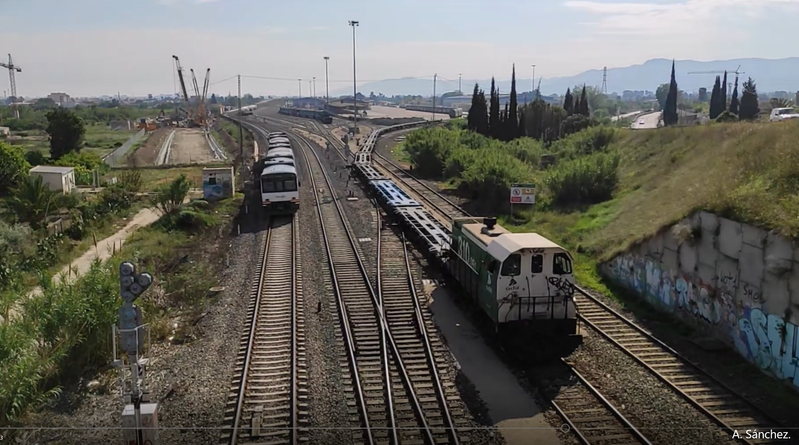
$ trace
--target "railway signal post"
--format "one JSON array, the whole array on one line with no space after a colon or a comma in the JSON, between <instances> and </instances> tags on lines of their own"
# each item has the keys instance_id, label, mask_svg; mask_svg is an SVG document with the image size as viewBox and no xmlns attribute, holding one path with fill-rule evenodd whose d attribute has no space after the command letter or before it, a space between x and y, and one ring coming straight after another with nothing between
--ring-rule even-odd
<instances>
[{"instance_id":1,"label":"railway signal post","mask_svg":"<svg viewBox=\"0 0 799 445\"><path fill-rule=\"evenodd\" d=\"M123 441L125 445L158 445L157 421L158 405L150 402L150 394L146 385L146 366L148 359L143 356L145 336L148 332L147 325L143 323L141 310L132 303L149 288L153 281L152 276L148 273L137 274L135 266L130 262L122 262L119 271L121 296L123 303L119 310L118 325L113 327L113 366L120 370L120 383L125 404L122 414ZM117 342L128 358L126 362L117 356Z\"/></svg>"}]
</instances>

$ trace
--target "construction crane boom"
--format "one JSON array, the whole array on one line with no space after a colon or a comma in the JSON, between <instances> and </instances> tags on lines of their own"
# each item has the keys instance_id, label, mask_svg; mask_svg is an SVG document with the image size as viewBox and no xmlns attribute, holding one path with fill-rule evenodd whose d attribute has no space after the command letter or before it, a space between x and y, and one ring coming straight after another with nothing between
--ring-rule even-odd
<instances>
[{"instance_id":1,"label":"construction crane boom","mask_svg":"<svg viewBox=\"0 0 799 445\"><path fill-rule=\"evenodd\" d=\"M21 67L14 65L11 54L8 54L8 64L0 62L0 67L8 68L10 83L11 95L13 99L12 104L11 103L13 109L15 118L19 119L19 111L16 104L17 100L17 93L15 79L15 72L22 72Z\"/></svg>"},{"instance_id":2,"label":"construction crane boom","mask_svg":"<svg viewBox=\"0 0 799 445\"><path fill-rule=\"evenodd\" d=\"M192 78L193 87L194 87L195 95L199 101L200 98L200 93L198 85L195 74L192 68L190 70Z\"/></svg>"},{"instance_id":3,"label":"construction crane boom","mask_svg":"<svg viewBox=\"0 0 799 445\"><path fill-rule=\"evenodd\" d=\"M183 75L183 70L180 63L178 56L174 55L172 57L175 59L177 67L177 71L183 96L184 101L188 103L189 102L189 98Z\"/></svg>"},{"instance_id":4,"label":"construction crane boom","mask_svg":"<svg viewBox=\"0 0 799 445\"><path fill-rule=\"evenodd\" d=\"M743 74L747 74L744 72L740 72L741 65L740 65L735 69L737 70L720 70L710 71L690 72L686 73L689 74L716 74L733 73L737 75Z\"/></svg>"},{"instance_id":5,"label":"construction crane boom","mask_svg":"<svg viewBox=\"0 0 799 445\"><path fill-rule=\"evenodd\" d=\"M208 68L206 72L203 89L202 95L202 99L201 99L203 103L206 101L208 89L209 89L210 75L210 68Z\"/></svg>"}]
</instances>

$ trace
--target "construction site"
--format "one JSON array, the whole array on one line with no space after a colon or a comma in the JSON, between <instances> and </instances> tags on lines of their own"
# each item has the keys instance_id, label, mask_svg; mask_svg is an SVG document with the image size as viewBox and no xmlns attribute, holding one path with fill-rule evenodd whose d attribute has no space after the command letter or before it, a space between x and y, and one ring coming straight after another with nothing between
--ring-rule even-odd
<instances>
[{"instance_id":1,"label":"construction site","mask_svg":"<svg viewBox=\"0 0 799 445\"><path fill-rule=\"evenodd\" d=\"M168 116L164 110L154 119L142 118L137 127L148 132L147 140L127 158L127 166L138 167L156 165L178 165L212 163L226 160L227 156L222 148L214 139L209 131L214 119L207 106L207 97L210 79L210 68L206 70L202 91L200 88L194 70L189 68L194 96L190 96L186 83L185 71L181 65L178 56L173 56L180 85L182 104L175 107L172 114Z\"/></svg>"}]
</instances>

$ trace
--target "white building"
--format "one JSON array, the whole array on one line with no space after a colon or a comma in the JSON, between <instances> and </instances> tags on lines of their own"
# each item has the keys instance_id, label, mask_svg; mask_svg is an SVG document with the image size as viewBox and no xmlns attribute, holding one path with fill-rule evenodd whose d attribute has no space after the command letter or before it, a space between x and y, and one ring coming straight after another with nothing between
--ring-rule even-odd
<instances>
[{"instance_id":1,"label":"white building","mask_svg":"<svg viewBox=\"0 0 799 445\"><path fill-rule=\"evenodd\" d=\"M4 127L0 126L0 135L9 136L10 134L10 128L8 127Z\"/></svg>"},{"instance_id":2,"label":"white building","mask_svg":"<svg viewBox=\"0 0 799 445\"><path fill-rule=\"evenodd\" d=\"M64 93L56 92L58 93L52 93L48 95L48 98L53 100L56 104L63 106L72 102L71 98L68 94Z\"/></svg>"},{"instance_id":3,"label":"white building","mask_svg":"<svg viewBox=\"0 0 799 445\"><path fill-rule=\"evenodd\" d=\"M70 193L75 187L74 167L48 166L41 165L32 168L28 173L32 176L40 176L45 184L47 184L51 190L59 191L65 194Z\"/></svg>"}]
</instances>

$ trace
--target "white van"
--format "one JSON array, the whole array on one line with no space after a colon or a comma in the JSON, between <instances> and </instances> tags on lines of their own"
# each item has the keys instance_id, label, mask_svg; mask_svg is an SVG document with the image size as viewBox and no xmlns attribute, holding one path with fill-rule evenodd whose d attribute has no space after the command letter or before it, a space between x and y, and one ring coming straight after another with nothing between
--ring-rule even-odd
<instances>
[{"instance_id":1,"label":"white van","mask_svg":"<svg viewBox=\"0 0 799 445\"><path fill-rule=\"evenodd\" d=\"M770 121L773 122L778 121L782 121L788 119L799 118L799 114L793 108L789 108L776 108L772 109L770 117Z\"/></svg>"}]
</instances>

